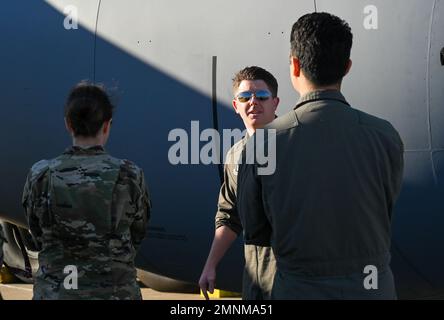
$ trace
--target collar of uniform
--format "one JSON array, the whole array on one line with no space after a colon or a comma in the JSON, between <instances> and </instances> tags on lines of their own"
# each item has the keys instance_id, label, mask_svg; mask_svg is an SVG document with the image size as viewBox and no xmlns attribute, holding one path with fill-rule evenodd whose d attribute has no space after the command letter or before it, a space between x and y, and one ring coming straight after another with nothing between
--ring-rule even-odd
<instances>
[{"instance_id":1,"label":"collar of uniform","mask_svg":"<svg viewBox=\"0 0 444 320\"><path fill-rule=\"evenodd\" d=\"M75 155L94 155L105 154L106 152L103 146L99 145L88 147L72 146L70 147L65 150L64 154Z\"/></svg>"},{"instance_id":2,"label":"collar of uniform","mask_svg":"<svg viewBox=\"0 0 444 320\"><path fill-rule=\"evenodd\" d=\"M294 107L295 110L300 107L309 103L322 100L335 100L343 103L349 106L349 104L346 100L345 98L340 91L334 90L316 90L318 91L313 91L301 97L298 102L295 108Z\"/></svg>"}]
</instances>

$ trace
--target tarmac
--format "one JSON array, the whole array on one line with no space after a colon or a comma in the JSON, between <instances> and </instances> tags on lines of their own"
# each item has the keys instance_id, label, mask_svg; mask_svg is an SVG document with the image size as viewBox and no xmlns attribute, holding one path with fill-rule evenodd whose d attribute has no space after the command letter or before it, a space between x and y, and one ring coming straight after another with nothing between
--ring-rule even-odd
<instances>
[{"instance_id":1,"label":"tarmac","mask_svg":"<svg viewBox=\"0 0 444 320\"><path fill-rule=\"evenodd\" d=\"M18 283L11 284L0 284L0 291L4 300L32 300L32 292L33 288L32 284ZM169 293L161 292L148 288L141 288L143 300L204 300L204 298L199 294ZM232 299L238 299L237 297Z\"/></svg>"},{"instance_id":2,"label":"tarmac","mask_svg":"<svg viewBox=\"0 0 444 320\"><path fill-rule=\"evenodd\" d=\"M24 283L19 280L15 278L13 282L4 283L0 283L0 291L2 296L4 300L31 300L33 293L33 285L31 284ZM202 295L194 293L183 293L161 292L148 288L144 287L140 282L142 295L143 300L206 300ZM222 298L212 297L211 300L240 300L240 297L226 297Z\"/></svg>"}]
</instances>

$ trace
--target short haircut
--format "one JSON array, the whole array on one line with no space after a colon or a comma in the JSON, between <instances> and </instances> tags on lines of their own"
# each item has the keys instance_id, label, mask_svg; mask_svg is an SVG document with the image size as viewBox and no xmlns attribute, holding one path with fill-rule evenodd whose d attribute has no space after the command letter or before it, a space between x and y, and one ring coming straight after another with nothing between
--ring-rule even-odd
<instances>
[{"instance_id":1,"label":"short haircut","mask_svg":"<svg viewBox=\"0 0 444 320\"><path fill-rule=\"evenodd\" d=\"M304 15L293 25L291 35L291 55L300 61L300 66L306 77L315 85L322 86L335 84L340 82L344 76L350 56L352 46L353 38L350 26L343 20L333 15L325 13L313 13Z\"/></svg>"},{"instance_id":2,"label":"short haircut","mask_svg":"<svg viewBox=\"0 0 444 320\"><path fill-rule=\"evenodd\" d=\"M256 66L250 66L243 69L236 73L233 79L233 93L239 88L240 83L244 80L248 80L252 81L257 80L263 80L267 85L273 97L277 97L278 91L278 83L275 77L271 73L264 69L260 67Z\"/></svg>"},{"instance_id":3,"label":"short haircut","mask_svg":"<svg viewBox=\"0 0 444 320\"><path fill-rule=\"evenodd\" d=\"M74 136L89 137L95 137L104 123L112 119L114 106L112 105L103 85L92 84L86 80L82 81L72 88L67 98L65 106L65 116L74 132Z\"/></svg>"}]
</instances>

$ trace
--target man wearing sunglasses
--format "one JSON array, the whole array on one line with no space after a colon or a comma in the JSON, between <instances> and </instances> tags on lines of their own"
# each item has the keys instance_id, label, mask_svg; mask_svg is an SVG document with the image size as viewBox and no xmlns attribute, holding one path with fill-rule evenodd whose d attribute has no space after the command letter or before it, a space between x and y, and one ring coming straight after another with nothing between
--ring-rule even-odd
<instances>
[{"instance_id":1,"label":"man wearing sunglasses","mask_svg":"<svg viewBox=\"0 0 444 320\"><path fill-rule=\"evenodd\" d=\"M291 37L290 76L294 88L301 96L295 108L266 127L276 130L275 148L276 152L274 173L270 175L260 175L257 170L260 165L242 161L238 174L238 210L244 229L244 239L246 244L266 243L270 238L277 266L272 292L272 299L395 299L396 295L390 264L391 220L396 199L400 191L403 168L403 143L398 133L389 122L352 108L340 91L343 77L349 72L351 65L350 55L353 37L349 25L339 18L327 13L313 13L302 16L292 27Z\"/></svg>"},{"instance_id":2,"label":"man wearing sunglasses","mask_svg":"<svg viewBox=\"0 0 444 320\"><path fill-rule=\"evenodd\" d=\"M216 280L216 268L221 259L237 237L242 231L242 226L237 211L236 203L238 159L247 140L258 128L262 128L275 119L275 112L279 102L277 95L278 87L277 81L271 73L257 66L251 66L243 69L236 74L233 80L233 89L234 97L232 104L235 111L242 119L247 131L246 136L232 147L227 154L224 169L224 182L219 193L218 210L216 217L216 229L211 249L199 281L200 286L204 295L208 300L208 292L213 293ZM269 299L275 271L275 260L270 246L245 245L245 263L242 294L244 300L258 300Z\"/></svg>"}]
</instances>

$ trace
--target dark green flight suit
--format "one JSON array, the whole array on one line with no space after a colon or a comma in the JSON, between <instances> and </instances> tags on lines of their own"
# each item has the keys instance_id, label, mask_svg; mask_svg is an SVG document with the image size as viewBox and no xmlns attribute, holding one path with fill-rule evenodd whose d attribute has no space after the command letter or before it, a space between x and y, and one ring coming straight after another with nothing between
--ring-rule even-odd
<instances>
[{"instance_id":1,"label":"dark green flight suit","mask_svg":"<svg viewBox=\"0 0 444 320\"><path fill-rule=\"evenodd\" d=\"M268 300L270 297L276 266L274 255L270 246L262 246L245 244L244 248L245 264L243 279L242 295L244 300ZM236 204L237 184L238 161L247 140L247 136L238 142L228 151L224 168L224 181L220 191L218 203L218 210L216 214L216 229L222 226L226 226L239 235L242 231L242 227L237 210Z\"/></svg>"},{"instance_id":2,"label":"dark green flight suit","mask_svg":"<svg viewBox=\"0 0 444 320\"><path fill-rule=\"evenodd\" d=\"M259 175L259 165L244 163L240 165L238 179L238 210L244 229L246 243L266 245L270 238L277 263L277 269L271 298L280 299L386 299L396 298L393 279L389 264L390 258L391 222L395 201L400 191L403 169L403 144L399 135L390 123L350 107L339 91L315 91L301 98L295 109L271 123L266 129L276 129L276 169L272 175ZM365 278L364 267L374 265L378 271L378 289L369 289L364 286ZM274 141L265 141L265 146L269 145Z\"/></svg>"}]
</instances>

